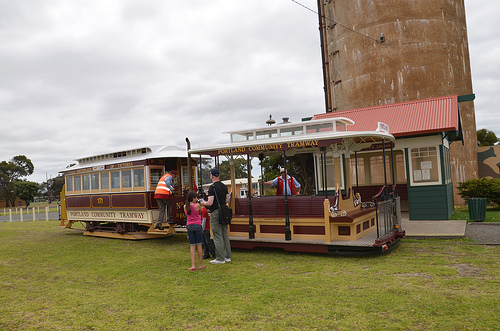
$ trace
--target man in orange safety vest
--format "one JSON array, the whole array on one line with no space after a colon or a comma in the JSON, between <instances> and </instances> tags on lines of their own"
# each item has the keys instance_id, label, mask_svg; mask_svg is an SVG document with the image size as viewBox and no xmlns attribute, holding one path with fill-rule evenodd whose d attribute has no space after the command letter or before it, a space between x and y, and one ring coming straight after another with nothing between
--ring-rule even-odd
<instances>
[{"instance_id":1,"label":"man in orange safety vest","mask_svg":"<svg viewBox=\"0 0 500 331\"><path fill-rule=\"evenodd\" d=\"M166 213L167 223L173 223L172 216L172 208L171 201L174 191L174 181L177 175L177 170L171 170L165 173L160 179L158 183L156 188L154 197L156 200L159 208L159 212L157 221L154 229L164 230L162 224L165 218Z\"/></svg>"}]
</instances>

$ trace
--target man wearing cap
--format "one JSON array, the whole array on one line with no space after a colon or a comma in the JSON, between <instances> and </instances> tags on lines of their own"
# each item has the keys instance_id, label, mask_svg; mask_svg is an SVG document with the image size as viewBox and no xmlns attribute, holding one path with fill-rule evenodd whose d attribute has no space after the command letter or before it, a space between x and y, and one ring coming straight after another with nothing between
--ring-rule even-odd
<instances>
[{"instance_id":1,"label":"man wearing cap","mask_svg":"<svg viewBox=\"0 0 500 331\"><path fill-rule=\"evenodd\" d=\"M277 187L276 195L285 195L285 186L286 188L286 195L296 195L300 194L300 190L301 186L299 182L294 178L288 175L285 168L280 169L281 176L277 177L271 181L267 181L261 180L262 185L271 185Z\"/></svg>"},{"instance_id":2,"label":"man wearing cap","mask_svg":"<svg viewBox=\"0 0 500 331\"><path fill-rule=\"evenodd\" d=\"M173 186L174 180L177 175L177 170L172 170L165 173L160 179L158 183L156 188L154 197L156 200L159 208L159 212L157 221L154 229L164 230L162 224L165 218L165 214L167 214L167 222L172 224L172 209L171 200L174 192L174 188Z\"/></svg>"},{"instance_id":3,"label":"man wearing cap","mask_svg":"<svg viewBox=\"0 0 500 331\"><path fill-rule=\"evenodd\" d=\"M228 203L230 199L227 188L220 180L220 173L218 169L214 168L210 172L210 178L213 183L209 188L208 193L208 201L201 200L200 205L209 207L210 211L210 224L213 234L213 239L215 246L215 259L210 261L211 264L223 264L227 262L231 262L231 257L232 257L229 237L228 234L228 224L219 224L219 202L220 205Z\"/></svg>"}]
</instances>

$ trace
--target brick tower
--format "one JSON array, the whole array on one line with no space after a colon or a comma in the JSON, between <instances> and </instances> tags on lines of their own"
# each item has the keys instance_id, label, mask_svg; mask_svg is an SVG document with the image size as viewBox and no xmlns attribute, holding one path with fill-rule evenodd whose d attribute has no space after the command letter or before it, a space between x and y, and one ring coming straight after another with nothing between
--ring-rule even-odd
<instances>
[{"instance_id":1,"label":"brick tower","mask_svg":"<svg viewBox=\"0 0 500 331\"><path fill-rule=\"evenodd\" d=\"M457 94L460 96L473 94L470 66L464 0L380 0L374 1L318 0L325 86L325 100L327 112L353 109ZM451 145L451 162L453 183L478 177L476 131L474 105L473 100L459 103L464 142L456 142ZM461 199L455 193L455 203L462 203Z\"/></svg>"}]
</instances>

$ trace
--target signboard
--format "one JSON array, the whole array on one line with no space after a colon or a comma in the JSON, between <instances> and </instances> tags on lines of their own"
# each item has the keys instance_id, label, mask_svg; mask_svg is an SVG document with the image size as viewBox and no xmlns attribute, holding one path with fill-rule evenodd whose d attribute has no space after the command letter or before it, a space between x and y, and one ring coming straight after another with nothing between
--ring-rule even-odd
<instances>
[{"instance_id":1,"label":"signboard","mask_svg":"<svg viewBox=\"0 0 500 331\"><path fill-rule=\"evenodd\" d=\"M313 140L305 140L293 142L289 142L268 144L255 145L242 147L237 147L221 149L214 151L207 152L208 154L213 156L220 155L243 154L257 153L269 151L286 151L290 149L297 148L324 147L326 147L332 144L341 142L343 140L341 138L332 139L320 140L317 139Z\"/></svg>"},{"instance_id":2,"label":"signboard","mask_svg":"<svg viewBox=\"0 0 500 331\"><path fill-rule=\"evenodd\" d=\"M67 210L68 220L77 220L100 221L125 222L125 221L144 223L152 223L148 216L148 211L105 211L101 210L97 211L89 210Z\"/></svg>"}]
</instances>

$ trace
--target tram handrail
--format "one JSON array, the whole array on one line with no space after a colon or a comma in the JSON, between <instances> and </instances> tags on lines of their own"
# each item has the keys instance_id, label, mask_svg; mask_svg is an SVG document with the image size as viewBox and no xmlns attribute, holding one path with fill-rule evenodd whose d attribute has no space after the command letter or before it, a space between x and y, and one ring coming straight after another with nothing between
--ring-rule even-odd
<instances>
[{"instance_id":1,"label":"tram handrail","mask_svg":"<svg viewBox=\"0 0 500 331\"><path fill-rule=\"evenodd\" d=\"M379 199L382 194L387 187L388 189L388 186L387 185L383 185L378 192L378 193L373 196L371 200L374 202L380 201L379 200Z\"/></svg>"}]
</instances>

